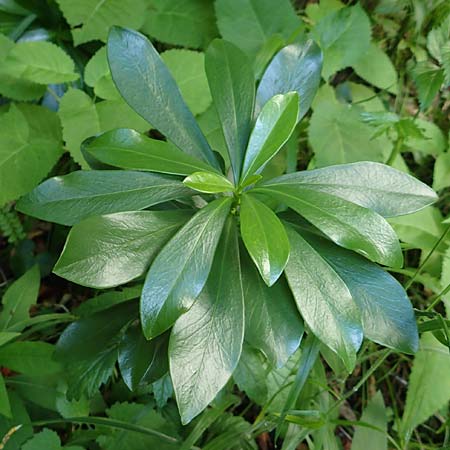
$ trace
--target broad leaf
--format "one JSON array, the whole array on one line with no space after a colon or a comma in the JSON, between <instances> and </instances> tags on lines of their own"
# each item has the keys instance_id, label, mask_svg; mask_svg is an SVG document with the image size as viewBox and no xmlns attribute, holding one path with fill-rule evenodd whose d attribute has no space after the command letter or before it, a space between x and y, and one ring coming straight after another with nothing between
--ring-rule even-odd
<instances>
[{"instance_id":1,"label":"broad leaf","mask_svg":"<svg viewBox=\"0 0 450 450\"><path fill-rule=\"evenodd\" d=\"M110 33L108 41L108 58L113 79L122 96L131 107L161 132L178 147L191 155L204 160L217 167L217 163L211 150L194 117L187 107L171 74L148 39L139 33L134 31L113 27Z\"/></svg>"},{"instance_id":2,"label":"broad leaf","mask_svg":"<svg viewBox=\"0 0 450 450\"><path fill-rule=\"evenodd\" d=\"M78 0L74 2L70 0L56 0L67 21L72 28L72 34L74 42L76 46L86 42L99 39L105 41L110 27L114 25L119 26L125 26L133 28L140 28L144 20L147 6L145 0Z\"/></svg>"},{"instance_id":3,"label":"broad leaf","mask_svg":"<svg viewBox=\"0 0 450 450\"><path fill-rule=\"evenodd\" d=\"M237 183L240 173L245 150L251 130L255 91L255 82L252 68L245 54L234 45L224 40L214 40L206 52L205 66L213 99L220 121L227 146L235 181Z\"/></svg>"},{"instance_id":4,"label":"broad leaf","mask_svg":"<svg viewBox=\"0 0 450 450\"><path fill-rule=\"evenodd\" d=\"M419 102L420 102L421 110L425 110L430 106L440 89L444 81L444 72L442 69L427 61L423 61L418 63L412 72L412 77L417 87Z\"/></svg>"},{"instance_id":5,"label":"broad leaf","mask_svg":"<svg viewBox=\"0 0 450 450\"><path fill-rule=\"evenodd\" d=\"M180 175L188 175L196 171L215 170L206 163L181 151L174 146L164 141L152 139L131 129L116 129L105 133L89 141L85 144L84 149L97 160L108 165L133 170L149 171Z\"/></svg>"},{"instance_id":6,"label":"broad leaf","mask_svg":"<svg viewBox=\"0 0 450 450\"><path fill-rule=\"evenodd\" d=\"M409 353L416 353L418 346L418 335L416 321L413 309L405 291L398 281L381 268L353 252L337 247L328 241L303 232L303 236L330 265L345 283L356 303L360 307L362 324L365 337L383 345L393 348L398 351Z\"/></svg>"},{"instance_id":7,"label":"broad leaf","mask_svg":"<svg viewBox=\"0 0 450 450\"><path fill-rule=\"evenodd\" d=\"M158 335L170 327L181 314L190 308L206 283L223 226L231 208L231 198L222 198L214 201L199 211L195 215L164 247L153 262L147 275L141 298L141 319L145 336L149 339Z\"/></svg>"},{"instance_id":8,"label":"broad leaf","mask_svg":"<svg viewBox=\"0 0 450 450\"><path fill-rule=\"evenodd\" d=\"M239 259L238 236L236 226L233 219L229 218L224 230L209 277L204 289L190 310L178 319L172 331L169 347L170 370L182 423L186 424L206 408L228 381L239 361L244 335L244 301Z\"/></svg>"},{"instance_id":9,"label":"broad leaf","mask_svg":"<svg viewBox=\"0 0 450 450\"><path fill-rule=\"evenodd\" d=\"M217 36L216 19L214 13L214 4L209 0L152 0L152 6L147 13L146 21L143 27L143 31L150 36L162 42L170 44L195 48L205 48L212 39Z\"/></svg>"},{"instance_id":10,"label":"broad leaf","mask_svg":"<svg viewBox=\"0 0 450 450\"><path fill-rule=\"evenodd\" d=\"M168 370L167 346L168 342L168 335L162 335L150 341L146 340L139 326L130 326L122 340L119 347L118 360L120 371L124 381L128 388L132 391L136 390L142 383L150 383L155 381L162 377Z\"/></svg>"},{"instance_id":11,"label":"broad leaf","mask_svg":"<svg viewBox=\"0 0 450 450\"><path fill-rule=\"evenodd\" d=\"M310 329L322 342L340 356L349 372L353 370L356 360L356 353L361 344L363 336L361 325L360 311L344 282L328 263L292 228L287 229L291 247L291 253L286 269L286 276L299 310Z\"/></svg>"},{"instance_id":12,"label":"broad leaf","mask_svg":"<svg viewBox=\"0 0 450 450\"><path fill-rule=\"evenodd\" d=\"M72 225L89 216L107 214L117 212L139 210L176 198L192 195L193 191L184 186L180 181L155 174L129 171L116 171L77 171L65 176L52 178L44 182L29 194L21 199L17 205L17 210L41 219L67 225Z\"/></svg>"},{"instance_id":13,"label":"broad leaf","mask_svg":"<svg viewBox=\"0 0 450 450\"><path fill-rule=\"evenodd\" d=\"M267 194L276 198L290 207L318 228L332 240L339 245L362 254L370 260L392 267L401 267L403 263L403 256L397 236L385 219L376 213L370 210L331 194L315 191L298 185L294 186L280 185L269 181L262 187L256 188L252 191Z\"/></svg>"},{"instance_id":14,"label":"broad leaf","mask_svg":"<svg viewBox=\"0 0 450 450\"><path fill-rule=\"evenodd\" d=\"M321 77L320 74L322 66L322 53L319 46L310 40L303 44L293 44L283 48L273 59L265 71L257 90L256 97L255 115L259 114L264 105L274 96L278 94L286 94L295 90L299 96L299 109L298 120L299 122L308 111L319 86Z\"/></svg>"},{"instance_id":15,"label":"broad leaf","mask_svg":"<svg viewBox=\"0 0 450 450\"><path fill-rule=\"evenodd\" d=\"M196 172L184 179L183 183L189 187L200 192L207 193L214 193L229 192L234 191L235 188L233 184L226 178L224 176L209 172Z\"/></svg>"},{"instance_id":16,"label":"broad leaf","mask_svg":"<svg viewBox=\"0 0 450 450\"><path fill-rule=\"evenodd\" d=\"M277 153L290 137L296 125L299 111L298 100L298 95L295 91L284 95L276 95L265 104L258 117L248 143L243 164L241 180L244 182L252 175L260 173L264 167Z\"/></svg>"},{"instance_id":17,"label":"broad leaf","mask_svg":"<svg viewBox=\"0 0 450 450\"><path fill-rule=\"evenodd\" d=\"M283 225L272 210L263 203L248 194L244 194L241 198L240 221L241 234L245 245L253 261L257 267L264 281L268 286L272 286L278 279L282 273L287 263L289 256L289 241Z\"/></svg>"},{"instance_id":18,"label":"broad leaf","mask_svg":"<svg viewBox=\"0 0 450 450\"><path fill-rule=\"evenodd\" d=\"M36 303L38 295L40 282L40 274L39 267L36 265L22 276L12 283L7 290L2 299L2 309L0 313L0 331L9 329L16 331L22 331L22 329L15 329L15 325L29 318L29 310L31 306Z\"/></svg>"},{"instance_id":19,"label":"broad leaf","mask_svg":"<svg viewBox=\"0 0 450 450\"><path fill-rule=\"evenodd\" d=\"M100 289L117 286L125 283L143 274L162 247L189 218L193 214L189 211L176 210L172 211L137 211L90 217L76 224L70 232L65 246L62 253L53 270L57 275L79 284Z\"/></svg>"},{"instance_id":20,"label":"broad leaf","mask_svg":"<svg viewBox=\"0 0 450 450\"><path fill-rule=\"evenodd\" d=\"M14 339L19 336L20 336L21 333L19 332L5 331L0 331L0 347Z\"/></svg>"},{"instance_id":21,"label":"broad leaf","mask_svg":"<svg viewBox=\"0 0 450 450\"><path fill-rule=\"evenodd\" d=\"M272 179L266 183L267 185L305 188L334 195L343 199L372 210L385 217L389 217L409 214L428 206L437 200L437 196L433 190L417 179L405 173L392 168L386 165L373 162L360 162L350 164L331 166L314 170L297 172Z\"/></svg>"},{"instance_id":22,"label":"broad leaf","mask_svg":"<svg viewBox=\"0 0 450 450\"><path fill-rule=\"evenodd\" d=\"M299 346L303 333L303 324L295 305L294 299L284 277L280 279L270 288L265 284L253 263L243 251L241 260L245 305L245 340L253 347L263 352L272 365L279 368L283 366Z\"/></svg>"},{"instance_id":23,"label":"broad leaf","mask_svg":"<svg viewBox=\"0 0 450 450\"><path fill-rule=\"evenodd\" d=\"M55 431L45 428L45 429L36 434L28 441L23 445L23 450L43 450L41 449L50 450L83 450L83 447L77 446L66 446L62 447L59 436Z\"/></svg>"}]
</instances>

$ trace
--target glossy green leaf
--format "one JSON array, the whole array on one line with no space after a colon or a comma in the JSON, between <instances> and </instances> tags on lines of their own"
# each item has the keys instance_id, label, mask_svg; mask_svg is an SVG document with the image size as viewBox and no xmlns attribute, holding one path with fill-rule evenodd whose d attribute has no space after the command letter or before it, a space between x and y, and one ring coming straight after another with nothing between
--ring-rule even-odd
<instances>
[{"instance_id":1,"label":"glossy green leaf","mask_svg":"<svg viewBox=\"0 0 450 450\"><path fill-rule=\"evenodd\" d=\"M253 347L260 350L267 358L272 365L278 368L283 366L299 346L303 333L303 324L300 316L296 308L294 298L283 276L270 288L265 284L255 266L244 251L241 259L245 306L245 340Z\"/></svg>"},{"instance_id":2,"label":"glossy green leaf","mask_svg":"<svg viewBox=\"0 0 450 450\"><path fill-rule=\"evenodd\" d=\"M291 247L291 253L286 269L286 276L299 310L310 329L323 343L340 356L349 372L353 370L356 360L356 353L361 344L363 336L361 325L360 311L344 282L329 264L292 228L287 229Z\"/></svg>"},{"instance_id":3,"label":"glossy green leaf","mask_svg":"<svg viewBox=\"0 0 450 450\"><path fill-rule=\"evenodd\" d=\"M224 229L205 288L190 310L178 319L172 331L169 347L170 370L182 423L186 424L206 408L228 381L239 361L244 335L244 307L243 290L239 260L238 235L234 220L230 217Z\"/></svg>"},{"instance_id":4,"label":"glossy green leaf","mask_svg":"<svg viewBox=\"0 0 450 450\"><path fill-rule=\"evenodd\" d=\"M117 286L125 283L143 274L159 251L172 236L192 215L191 211L175 210L173 211L137 211L90 217L76 224L69 233L64 249L53 270L57 275L81 285L100 289Z\"/></svg>"},{"instance_id":5,"label":"glossy green leaf","mask_svg":"<svg viewBox=\"0 0 450 450\"><path fill-rule=\"evenodd\" d=\"M244 194L241 198L240 221L241 234L245 245L253 261L257 267L264 281L268 286L272 286L278 279L282 273L287 263L289 256L289 241L283 225L276 215L271 209L261 202L248 194Z\"/></svg>"},{"instance_id":6,"label":"glossy green leaf","mask_svg":"<svg viewBox=\"0 0 450 450\"><path fill-rule=\"evenodd\" d=\"M355 253L336 246L324 239L303 232L303 235L321 256L330 264L347 286L354 300L361 310L361 319L365 337L378 343L406 353L416 353L418 346L418 335L415 315L410 301L404 289L399 282L383 269Z\"/></svg>"},{"instance_id":7,"label":"glossy green leaf","mask_svg":"<svg viewBox=\"0 0 450 450\"><path fill-rule=\"evenodd\" d=\"M153 262L147 275L141 298L141 319L145 336L149 339L158 335L170 327L181 314L190 308L206 283L223 226L231 208L232 198L222 198L214 201L196 213L192 218L164 247Z\"/></svg>"},{"instance_id":8,"label":"glossy green leaf","mask_svg":"<svg viewBox=\"0 0 450 450\"><path fill-rule=\"evenodd\" d=\"M119 347L118 360L120 371L124 381L128 388L132 391L136 390L142 383L150 383L155 381L162 377L168 370L167 346L168 342L168 335L162 335L150 341L146 340L141 330L140 326L131 326L127 331L122 340Z\"/></svg>"},{"instance_id":9,"label":"glossy green leaf","mask_svg":"<svg viewBox=\"0 0 450 450\"><path fill-rule=\"evenodd\" d=\"M11 408L5 383L2 375L0 372L0 414L9 418L12 418L12 415Z\"/></svg>"},{"instance_id":10,"label":"glossy green leaf","mask_svg":"<svg viewBox=\"0 0 450 450\"><path fill-rule=\"evenodd\" d=\"M68 225L72 225L87 217L118 212L138 210L173 199L194 194L191 190L184 186L181 181L155 174L129 171L77 171L65 176L51 178L43 183L19 201L16 207L19 211L45 220Z\"/></svg>"},{"instance_id":11,"label":"glossy green leaf","mask_svg":"<svg viewBox=\"0 0 450 450\"><path fill-rule=\"evenodd\" d=\"M178 147L192 156L202 159L217 167L217 163L211 150L194 117L186 105L172 76L155 49L148 39L141 34L137 32L117 27L113 27L110 32L108 43L108 59L113 79L122 96L132 108L147 120Z\"/></svg>"},{"instance_id":12,"label":"glossy green leaf","mask_svg":"<svg viewBox=\"0 0 450 450\"><path fill-rule=\"evenodd\" d=\"M392 267L401 267L403 263L403 257L397 236L386 220L376 213L370 210L331 194L316 191L298 186L289 186L274 184L269 181L262 187L255 188L252 192L260 192L274 197L296 211L324 233L332 240L339 245L362 254L370 260Z\"/></svg>"},{"instance_id":13,"label":"glossy green leaf","mask_svg":"<svg viewBox=\"0 0 450 450\"><path fill-rule=\"evenodd\" d=\"M15 325L29 318L29 310L31 306L36 303L38 295L40 282L40 274L39 267L36 265L29 270L9 286L2 299L2 309L0 313L0 331L9 329L13 329ZM20 329L14 331L23 331Z\"/></svg>"},{"instance_id":14,"label":"glossy green leaf","mask_svg":"<svg viewBox=\"0 0 450 450\"><path fill-rule=\"evenodd\" d=\"M238 181L244 155L251 130L255 91L255 82L252 68L246 55L238 48L229 42L222 40L214 40L206 52L205 64L208 80L216 110L220 119L233 171L235 183Z\"/></svg>"},{"instance_id":15,"label":"glossy green leaf","mask_svg":"<svg viewBox=\"0 0 450 450\"><path fill-rule=\"evenodd\" d=\"M409 214L424 208L437 201L437 195L430 187L406 173L401 172L386 165L374 162L359 162L350 164L331 166L314 170L297 172L272 179L265 184L272 186L284 186L293 188L298 187L331 194L374 211L385 217L389 217Z\"/></svg>"},{"instance_id":16,"label":"glossy green leaf","mask_svg":"<svg viewBox=\"0 0 450 450\"><path fill-rule=\"evenodd\" d=\"M191 175L185 178L183 182L185 185L197 191L205 193L214 193L229 192L234 191L235 187L225 176L209 172L196 172Z\"/></svg>"},{"instance_id":17,"label":"glossy green leaf","mask_svg":"<svg viewBox=\"0 0 450 450\"><path fill-rule=\"evenodd\" d=\"M180 175L188 175L197 171L214 170L212 167L202 161L183 152L167 142L148 138L148 137L131 129L116 129L105 133L87 142L84 149L95 158L103 163L113 166L131 170L136 170L149 171Z\"/></svg>"},{"instance_id":18,"label":"glossy green leaf","mask_svg":"<svg viewBox=\"0 0 450 450\"><path fill-rule=\"evenodd\" d=\"M276 95L267 102L262 109L257 119L249 140L245 155L242 171L241 181L245 182L251 175L258 174L264 167L277 153L290 137L296 125L299 111L299 105L298 94L295 92L291 92L284 95Z\"/></svg>"},{"instance_id":19,"label":"glossy green leaf","mask_svg":"<svg viewBox=\"0 0 450 450\"><path fill-rule=\"evenodd\" d=\"M322 53L319 46L310 40L303 44L293 44L285 47L277 53L267 68L259 84L256 95L256 99L255 114L259 114L264 105L274 96L278 94L286 94L295 90L299 96L299 111L297 120L300 121L308 111L319 86L321 78L322 60Z\"/></svg>"}]
</instances>

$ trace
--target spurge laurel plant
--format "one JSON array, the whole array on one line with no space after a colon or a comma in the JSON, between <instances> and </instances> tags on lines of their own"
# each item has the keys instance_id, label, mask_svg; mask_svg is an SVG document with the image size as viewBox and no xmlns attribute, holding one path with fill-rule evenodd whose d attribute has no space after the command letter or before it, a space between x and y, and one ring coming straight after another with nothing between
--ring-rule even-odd
<instances>
[{"instance_id":1,"label":"spurge laurel plant","mask_svg":"<svg viewBox=\"0 0 450 450\"><path fill-rule=\"evenodd\" d=\"M156 371L161 377L167 359L182 422L186 424L201 412L226 384L240 360L244 341L264 354L270 364L281 367L299 346L305 326L308 334L336 353L351 372L363 337L408 354L417 350L418 338L413 310L402 286L379 265L396 268L402 267L402 253L398 238L385 218L412 213L436 201L435 192L411 176L379 163L361 162L287 174L270 180L260 176L266 164L278 153L308 109L320 82L322 53L314 41L286 46L271 60L256 89L252 67L239 49L224 40L214 40L206 52L205 65L208 81L229 154L222 156L212 149L182 98L178 87L150 41L137 32L113 27L108 40L108 59L114 82L127 103L168 139L156 140L129 129L117 129L87 140L82 149L93 170L76 172L47 180L18 202L18 210L57 223L73 226L53 272L80 285L103 289L121 285L146 274L140 301L140 322L144 334L126 331L136 321L139 311L122 309L109 319L128 338L157 344L163 365ZM125 382L132 388L149 379L146 361L135 346L119 348L119 363ZM70 325L58 343L59 354L69 356L76 324Z\"/></svg>"}]
</instances>

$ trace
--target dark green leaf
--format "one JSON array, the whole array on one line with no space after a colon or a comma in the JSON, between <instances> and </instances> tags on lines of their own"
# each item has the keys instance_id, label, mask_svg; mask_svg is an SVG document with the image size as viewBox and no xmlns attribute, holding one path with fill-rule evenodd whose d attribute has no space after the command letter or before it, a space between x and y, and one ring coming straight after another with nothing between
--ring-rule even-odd
<instances>
[{"instance_id":1,"label":"dark green leaf","mask_svg":"<svg viewBox=\"0 0 450 450\"><path fill-rule=\"evenodd\" d=\"M4 380L2 375L0 372L0 415L2 415L9 418L12 418L12 415L11 408Z\"/></svg>"},{"instance_id":2,"label":"dark green leaf","mask_svg":"<svg viewBox=\"0 0 450 450\"><path fill-rule=\"evenodd\" d=\"M180 181L156 174L128 171L79 171L60 177L55 177L46 181L20 200L17 205L17 210L41 219L67 225L72 225L90 216L126 211L140 210L175 198L192 195L193 191L184 186Z\"/></svg>"},{"instance_id":3,"label":"dark green leaf","mask_svg":"<svg viewBox=\"0 0 450 450\"><path fill-rule=\"evenodd\" d=\"M10 435L4 450L23 450L22 444L33 435L33 429L31 425L28 425L31 421L26 409L18 395L10 390L9 397L12 413L12 419L6 419L4 416L0 421L0 434L3 438L14 426L21 425L14 433Z\"/></svg>"},{"instance_id":4,"label":"dark green leaf","mask_svg":"<svg viewBox=\"0 0 450 450\"><path fill-rule=\"evenodd\" d=\"M293 229L287 228L288 234L291 246L291 253L289 261L286 267L286 275L299 310L312 332L326 345L340 356L348 370L352 371L356 361L356 353L361 344L363 336L361 325L360 311L344 282L327 262Z\"/></svg>"},{"instance_id":5,"label":"dark green leaf","mask_svg":"<svg viewBox=\"0 0 450 450\"><path fill-rule=\"evenodd\" d=\"M113 27L110 32L108 43L108 59L113 79L118 89L123 97L131 107L160 131L179 148L193 156L205 160L218 169L217 162L194 117L186 105L172 76L149 40L140 33L130 30L117 27Z\"/></svg>"},{"instance_id":6,"label":"dark green leaf","mask_svg":"<svg viewBox=\"0 0 450 450\"><path fill-rule=\"evenodd\" d=\"M184 179L183 183L189 187L200 192L207 193L216 193L229 192L234 191L234 185L226 178L224 176L209 172L196 172Z\"/></svg>"},{"instance_id":7,"label":"dark green leaf","mask_svg":"<svg viewBox=\"0 0 450 450\"><path fill-rule=\"evenodd\" d=\"M270 180L265 184L272 185L305 188L334 195L366 208L371 209L384 217L388 217L409 214L421 209L433 203L438 199L434 191L425 184L406 173L401 172L386 165L374 162L358 162L350 164L331 166L319 169L292 173Z\"/></svg>"},{"instance_id":8,"label":"dark green leaf","mask_svg":"<svg viewBox=\"0 0 450 450\"><path fill-rule=\"evenodd\" d=\"M267 102L262 109L256 121L255 126L250 136L249 142L246 150L241 179L244 183L251 175L258 174L264 167L277 153L290 137L296 125L299 111L298 101L299 101L297 92L291 92L284 95L276 95Z\"/></svg>"},{"instance_id":9,"label":"dark green leaf","mask_svg":"<svg viewBox=\"0 0 450 450\"><path fill-rule=\"evenodd\" d=\"M178 319L172 331L169 347L170 370L182 423L186 424L206 408L228 381L238 363L242 347L244 331L244 306L243 291L239 259L238 235L234 219L230 217L224 229L209 277L204 289L190 310Z\"/></svg>"},{"instance_id":10,"label":"dark green leaf","mask_svg":"<svg viewBox=\"0 0 450 450\"><path fill-rule=\"evenodd\" d=\"M376 213L370 210L331 194L316 191L298 186L288 186L269 182L263 187L254 189L253 191L267 194L273 196L293 209L318 228L337 244L343 247L359 252L369 259L391 267L402 267L403 257L397 236L386 220Z\"/></svg>"},{"instance_id":11,"label":"dark green leaf","mask_svg":"<svg viewBox=\"0 0 450 450\"><path fill-rule=\"evenodd\" d=\"M240 216L241 220L240 225L242 238L247 249L251 257L265 282L268 286L272 286L278 279L282 273L287 263L289 256L289 241L283 225L273 211L264 204L248 194L244 194L241 198L241 203Z\"/></svg>"},{"instance_id":12,"label":"dark green leaf","mask_svg":"<svg viewBox=\"0 0 450 450\"><path fill-rule=\"evenodd\" d=\"M147 338L155 337L170 327L181 314L190 308L206 282L213 260L222 229L231 207L232 198L222 198L214 201L199 211L166 245L158 255L152 264L146 279L141 298L141 316L144 333Z\"/></svg>"},{"instance_id":13,"label":"dark green leaf","mask_svg":"<svg viewBox=\"0 0 450 450\"><path fill-rule=\"evenodd\" d=\"M209 84L216 110L220 119L234 175L234 179L237 184L240 173L245 150L251 130L255 91L255 82L252 68L245 54L234 45L224 40L214 40L206 52L205 66Z\"/></svg>"},{"instance_id":14,"label":"dark green leaf","mask_svg":"<svg viewBox=\"0 0 450 450\"><path fill-rule=\"evenodd\" d=\"M258 114L266 103L275 95L280 94L285 94L292 91L296 91L299 95L299 108L298 121L300 121L307 112L318 89L321 77L320 73L322 66L322 54L320 48L311 40L303 44L293 44L283 48L273 59L267 68L258 87L256 95L256 100L255 113Z\"/></svg>"},{"instance_id":15,"label":"dark green leaf","mask_svg":"<svg viewBox=\"0 0 450 450\"><path fill-rule=\"evenodd\" d=\"M192 211L174 210L176 211L137 211L90 217L76 224L69 233L65 247L53 270L57 275L82 285L97 288L108 288L123 284L143 274L159 251L172 236L192 215Z\"/></svg>"},{"instance_id":16,"label":"dark green leaf","mask_svg":"<svg viewBox=\"0 0 450 450\"><path fill-rule=\"evenodd\" d=\"M200 160L181 151L177 148L167 142L148 138L147 136L130 129L116 129L105 133L89 141L85 146L85 150L95 158L103 163L113 166L131 170L139 170L180 175L188 175L197 171L214 170L212 167Z\"/></svg>"}]
</instances>

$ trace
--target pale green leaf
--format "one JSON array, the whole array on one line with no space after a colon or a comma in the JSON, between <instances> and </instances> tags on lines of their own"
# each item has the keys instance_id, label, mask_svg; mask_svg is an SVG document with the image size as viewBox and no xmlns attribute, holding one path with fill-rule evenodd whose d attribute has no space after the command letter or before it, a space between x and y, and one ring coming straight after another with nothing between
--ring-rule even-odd
<instances>
[{"instance_id":1,"label":"pale green leaf","mask_svg":"<svg viewBox=\"0 0 450 450\"><path fill-rule=\"evenodd\" d=\"M422 61L415 66L412 72L412 76L417 88L421 110L426 110L431 104L442 86L444 79L444 70L427 61Z\"/></svg>"},{"instance_id":2,"label":"pale green leaf","mask_svg":"<svg viewBox=\"0 0 450 450\"><path fill-rule=\"evenodd\" d=\"M439 155L436 159L434 168L433 181L433 188L436 190L440 190L446 187L450 186L450 152L446 152Z\"/></svg>"},{"instance_id":3,"label":"pale green leaf","mask_svg":"<svg viewBox=\"0 0 450 450\"><path fill-rule=\"evenodd\" d=\"M183 183L189 187L200 192L207 193L214 193L229 192L234 191L235 187L227 178L221 175L215 173L207 172L196 172L184 179Z\"/></svg>"}]
</instances>

